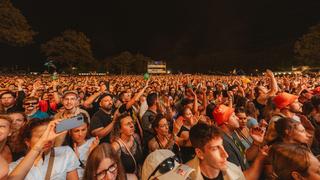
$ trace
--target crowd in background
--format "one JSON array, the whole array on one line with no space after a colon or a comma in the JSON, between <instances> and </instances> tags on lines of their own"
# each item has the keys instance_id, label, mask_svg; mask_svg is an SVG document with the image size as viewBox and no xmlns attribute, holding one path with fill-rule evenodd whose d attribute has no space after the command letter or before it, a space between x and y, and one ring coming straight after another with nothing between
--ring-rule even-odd
<instances>
[{"instance_id":1,"label":"crowd in background","mask_svg":"<svg viewBox=\"0 0 320 180\"><path fill-rule=\"evenodd\" d=\"M221 180L296 179L304 179L313 180L320 179L320 162L317 158L320 154L320 77L306 77L299 75L275 77L272 71L267 70L264 76L247 77L243 76L175 75L150 76L145 79L141 76L79 76L59 77L53 81L51 77L31 76L0 76L0 179L76 179L101 180L148 179L200 180L217 179ZM55 128L58 124L80 114L84 117L84 122L81 126L58 133Z\"/></svg>"}]
</instances>

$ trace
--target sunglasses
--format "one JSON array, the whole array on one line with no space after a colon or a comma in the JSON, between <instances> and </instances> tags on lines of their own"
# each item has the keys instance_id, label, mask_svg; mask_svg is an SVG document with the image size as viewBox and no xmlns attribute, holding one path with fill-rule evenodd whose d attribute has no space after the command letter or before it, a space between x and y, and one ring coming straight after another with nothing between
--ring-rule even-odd
<instances>
[{"instance_id":1,"label":"sunglasses","mask_svg":"<svg viewBox=\"0 0 320 180\"><path fill-rule=\"evenodd\" d=\"M170 157L166 159L159 165L157 167L151 174L148 178L148 180L158 172L162 174L164 174L172 170L175 166L175 161L177 161L177 160L176 156L172 156L174 157Z\"/></svg>"},{"instance_id":2,"label":"sunglasses","mask_svg":"<svg viewBox=\"0 0 320 180\"><path fill-rule=\"evenodd\" d=\"M39 104L35 102L33 103L24 103L25 106L35 105Z\"/></svg>"}]
</instances>

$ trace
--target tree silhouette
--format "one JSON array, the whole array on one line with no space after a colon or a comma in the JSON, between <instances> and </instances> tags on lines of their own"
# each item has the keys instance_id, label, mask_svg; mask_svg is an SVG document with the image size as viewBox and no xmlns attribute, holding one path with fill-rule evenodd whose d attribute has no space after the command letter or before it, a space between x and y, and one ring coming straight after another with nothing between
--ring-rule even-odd
<instances>
[{"instance_id":1,"label":"tree silhouette","mask_svg":"<svg viewBox=\"0 0 320 180\"><path fill-rule=\"evenodd\" d=\"M297 58L299 64L306 65L320 65L320 24L316 24L318 25L312 26L309 30L309 32L304 35L297 41L296 42L294 46L295 57Z\"/></svg>"},{"instance_id":2,"label":"tree silhouette","mask_svg":"<svg viewBox=\"0 0 320 180\"><path fill-rule=\"evenodd\" d=\"M23 46L32 43L34 35L36 34L31 28L26 19L17 8L14 7L10 1L11 0L0 0L0 42L10 44L8 45L17 46Z\"/></svg>"},{"instance_id":3,"label":"tree silhouette","mask_svg":"<svg viewBox=\"0 0 320 180\"><path fill-rule=\"evenodd\" d=\"M62 33L62 35L54 38L41 45L41 51L45 56L50 57L63 67L67 67L69 71L73 66L77 67L81 71L92 70L96 67L97 63L92 54L91 46L89 38L87 38L85 34L81 32L79 32L72 30L67 30Z\"/></svg>"}]
</instances>

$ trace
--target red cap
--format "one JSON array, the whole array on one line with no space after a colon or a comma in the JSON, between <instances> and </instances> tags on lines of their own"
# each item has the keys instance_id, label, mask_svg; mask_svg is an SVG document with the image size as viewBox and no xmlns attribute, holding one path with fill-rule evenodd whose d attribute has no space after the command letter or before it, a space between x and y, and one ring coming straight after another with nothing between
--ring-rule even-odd
<instances>
[{"instance_id":1,"label":"red cap","mask_svg":"<svg viewBox=\"0 0 320 180\"><path fill-rule=\"evenodd\" d=\"M316 87L316 88L312 90L312 94L320 94L320 86Z\"/></svg>"},{"instance_id":2,"label":"red cap","mask_svg":"<svg viewBox=\"0 0 320 180\"><path fill-rule=\"evenodd\" d=\"M280 93L276 96L273 98L273 102L274 102L277 108L282 109L291 104L297 99L298 99L298 96L284 92L283 92L281 93Z\"/></svg>"},{"instance_id":3,"label":"red cap","mask_svg":"<svg viewBox=\"0 0 320 180\"><path fill-rule=\"evenodd\" d=\"M219 126L223 124L224 122L228 121L230 117L234 111L234 109L230 107L224 105L220 105L216 107L212 113L214 117L214 119L217 125Z\"/></svg>"}]
</instances>

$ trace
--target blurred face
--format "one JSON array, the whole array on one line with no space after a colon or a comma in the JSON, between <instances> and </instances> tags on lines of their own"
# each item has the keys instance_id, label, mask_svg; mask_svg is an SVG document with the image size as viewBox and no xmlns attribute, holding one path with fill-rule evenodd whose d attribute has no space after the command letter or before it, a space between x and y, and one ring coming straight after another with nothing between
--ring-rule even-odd
<instances>
[{"instance_id":1,"label":"blurred face","mask_svg":"<svg viewBox=\"0 0 320 180\"><path fill-rule=\"evenodd\" d=\"M157 128L154 129L156 129L156 133L163 136L167 136L169 133L169 126L167 120L164 118L160 120Z\"/></svg>"},{"instance_id":2,"label":"blurred face","mask_svg":"<svg viewBox=\"0 0 320 180\"><path fill-rule=\"evenodd\" d=\"M43 125L39 126L33 129L31 135L31 139L27 140L26 139L26 143L29 149L31 149L39 140L45 131L47 127L47 125ZM50 141L48 142L44 145L43 150L45 153L49 152L52 147L53 147L54 143L53 141Z\"/></svg>"},{"instance_id":3,"label":"blurred face","mask_svg":"<svg viewBox=\"0 0 320 180\"><path fill-rule=\"evenodd\" d=\"M184 113L184 117L186 120L190 120L193 116L193 114L191 110L192 109L187 108Z\"/></svg>"},{"instance_id":4,"label":"blurred face","mask_svg":"<svg viewBox=\"0 0 320 180\"><path fill-rule=\"evenodd\" d=\"M23 107L25 108L25 112L30 112L38 109L39 105L38 101L34 100L32 100L28 101L24 102L24 103Z\"/></svg>"},{"instance_id":5,"label":"blurred face","mask_svg":"<svg viewBox=\"0 0 320 180\"><path fill-rule=\"evenodd\" d=\"M309 153L310 166L309 166L308 171L308 175L307 177L303 177L305 178L303 179L310 180L320 179L320 163L319 161L313 154Z\"/></svg>"},{"instance_id":6,"label":"blurred face","mask_svg":"<svg viewBox=\"0 0 320 180\"><path fill-rule=\"evenodd\" d=\"M233 112L230 117L228 121L228 127L231 129L236 129L240 128L239 119L235 114L234 112Z\"/></svg>"},{"instance_id":7,"label":"blurred face","mask_svg":"<svg viewBox=\"0 0 320 180\"><path fill-rule=\"evenodd\" d=\"M266 87L262 86L257 87L259 88L259 93L262 94L267 94L268 91Z\"/></svg>"},{"instance_id":8,"label":"blurred face","mask_svg":"<svg viewBox=\"0 0 320 180\"><path fill-rule=\"evenodd\" d=\"M70 130L70 135L73 141L79 145L80 145L85 142L86 136L88 132L88 126L86 123L80 126L81 127L74 128Z\"/></svg>"},{"instance_id":9,"label":"blurred face","mask_svg":"<svg viewBox=\"0 0 320 180\"><path fill-rule=\"evenodd\" d=\"M125 103L129 102L131 98L131 93L127 92L123 94L122 101Z\"/></svg>"},{"instance_id":10,"label":"blurred face","mask_svg":"<svg viewBox=\"0 0 320 180\"><path fill-rule=\"evenodd\" d=\"M129 116L125 117L125 118L121 120L121 134L126 134L124 135L130 136L134 134L134 130L135 130L133 121L131 117Z\"/></svg>"},{"instance_id":11,"label":"blurred face","mask_svg":"<svg viewBox=\"0 0 320 180\"><path fill-rule=\"evenodd\" d=\"M74 94L70 93L66 95L63 99L62 103L66 111L67 110L71 110L75 108L77 106L78 100L77 96Z\"/></svg>"},{"instance_id":12,"label":"blurred face","mask_svg":"<svg viewBox=\"0 0 320 180\"><path fill-rule=\"evenodd\" d=\"M289 108L291 112L298 113L302 112L302 104L296 100L295 102L289 105Z\"/></svg>"},{"instance_id":13,"label":"blurred face","mask_svg":"<svg viewBox=\"0 0 320 180\"><path fill-rule=\"evenodd\" d=\"M115 180L117 179L118 169L116 162L109 158L104 158L100 163L98 168L96 172L96 179L99 180Z\"/></svg>"},{"instance_id":14,"label":"blurred face","mask_svg":"<svg viewBox=\"0 0 320 180\"><path fill-rule=\"evenodd\" d=\"M0 142L2 142L7 139L7 137L11 135L10 123L6 120L4 119L0 119Z\"/></svg>"},{"instance_id":15,"label":"blurred face","mask_svg":"<svg viewBox=\"0 0 320 180\"><path fill-rule=\"evenodd\" d=\"M111 110L113 105L113 101L111 97L109 96L107 96L103 98L100 103L100 107L108 111L109 111Z\"/></svg>"},{"instance_id":16,"label":"blurred face","mask_svg":"<svg viewBox=\"0 0 320 180\"><path fill-rule=\"evenodd\" d=\"M211 140L205 145L203 150L196 148L196 153L199 159L201 164L214 169L223 171L227 169L227 161L228 155L223 146L223 141L221 137L216 137Z\"/></svg>"},{"instance_id":17,"label":"blurred face","mask_svg":"<svg viewBox=\"0 0 320 180\"><path fill-rule=\"evenodd\" d=\"M4 94L1 98L1 104L5 107L10 107L10 106L14 105L15 101L15 98L10 94Z\"/></svg>"},{"instance_id":18,"label":"blurred face","mask_svg":"<svg viewBox=\"0 0 320 180\"><path fill-rule=\"evenodd\" d=\"M247 126L247 118L246 113L237 113L236 116L238 117L239 121L240 127L242 127L242 128Z\"/></svg>"},{"instance_id":19,"label":"blurred face","mask_svg":"<svg viewBox=\"0 0 320 180\"><path fill-rule=\"evenodd\" d=\"M26 121L25 120L23 115L19 113L14 113L9 115L12 120L13 120L11 126L12 130L17 131L24 125Z\"/></svg>"},{"instance_id":20,"label":"blurred face","mask_svg":"<svg viewBox=\"0 0 320 180\"><path fill-rule=\"evenodd\" d=\"M290 137L295 141L299 143L303 143L304 144L308 143L309 139L310 141L311 135L307 133L303 125L302 124L298 124L291 132L289 135L289 137Z\"/></svg>"},{"instance_id":21,"label":"blurred face","mask_svg":"<svg viewBox=\"0 0 320 180\"><path fill-rule=\"evenodd\" d=\"M48 100L49 98L48 94L46 93L44 93L42 99L44 100Z\"/></svg>"}]
</instances>

